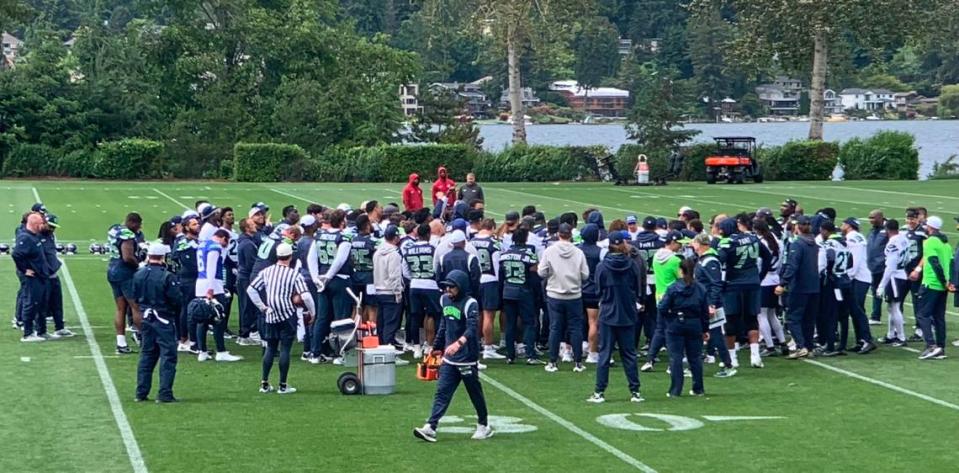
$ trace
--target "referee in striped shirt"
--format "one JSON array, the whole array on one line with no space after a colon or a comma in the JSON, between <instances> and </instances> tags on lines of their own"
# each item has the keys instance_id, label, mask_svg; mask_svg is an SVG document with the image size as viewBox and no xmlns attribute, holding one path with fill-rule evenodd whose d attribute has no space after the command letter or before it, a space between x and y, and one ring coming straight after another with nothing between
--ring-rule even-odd
<instances>
[{"instance_id":1,"label":"referee in striped shirt","mask_svg":"<svg viewBox=\"0 0 959 473\"><path fill-rule=\"evenodd\" d=\"M264 314L265 323L261 338L268 344L264 353L262 368L261 393L273 392L273 388L269 383L269 374L278 349L279 355L280 382L277 392L281 394L289 394L295 392L295 388L288 386L287 379L290 363L290 354L298 323L297 314L299 305L305 306L305 318L310 319L314 317L315 304L305 280L300 273L291 267L293 252L292 246L287 243L280 243L276 250L277 262L260 272L246 290L251 302ZM260 297L261 291L266 297L266 303Z\"/></svg>"}]
</instances>

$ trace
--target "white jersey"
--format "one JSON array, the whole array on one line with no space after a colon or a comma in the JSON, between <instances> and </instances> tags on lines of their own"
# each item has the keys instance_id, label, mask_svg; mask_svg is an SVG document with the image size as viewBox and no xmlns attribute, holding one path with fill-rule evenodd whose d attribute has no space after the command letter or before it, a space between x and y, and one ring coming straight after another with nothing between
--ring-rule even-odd
<instances>
[{"instance_id":1,"label":"white jersey","mask_svg":"<svg viewBox=\"0 0 959 473\"><path fill-rule=\"evenodd\" d=\"M884 250L885 260L885 268L880 287L884 287L893 279L905 280L907 276L905 272L905 268L910 256L909 251L909 240L904 234L899 233L890 238Z\"/></svg>"},{"instance_id":2,"label":"white jersey","mask_svg":"<svg viewBox=\"0 0 959 473\"><path fill-rule=\"evenodd\" d=\"M872 275L868 268L867 259L867 242L863 235L857 231L853 230L848 233L845 237L849 251L853 259L853 265L847 272L853 280L872 284Z\"/></svg>"},{"instance_id":3,"label":"white jersey","mask_svg":"<svg viewBox=\"0 0 959 473\"><path fill-rule=\"evenodd\" d=\"M780 279L779 274L782 263L781 257L782 252L782 248L781 244L778 246L777 251L773 251L766 240L762 238L760 238L761 243L768 249L771 255L770 267L769 271L761 282L761 286L776 286L780 284ZM762 261L758 267L762 269Z\"/></svg>"}]
</instances>

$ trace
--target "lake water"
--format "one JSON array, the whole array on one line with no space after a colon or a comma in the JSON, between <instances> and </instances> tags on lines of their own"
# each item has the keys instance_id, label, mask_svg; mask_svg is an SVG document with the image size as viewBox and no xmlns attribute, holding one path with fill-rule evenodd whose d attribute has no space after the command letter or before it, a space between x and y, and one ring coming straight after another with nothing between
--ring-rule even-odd
<instances>
[{"instance_id":1,"label":"lake water","mask_svg":"<svg viewBox=\"0 0 959 473\"><path fill-rule=\"evenodd\" d=\"M959 121L941 121L865 121L826 123L824 133L826 140L843 142L856 137L868 137L881 130L905 131L914 135L920 152L920 177L925 178L931 171L934 163L948 159L952 155L959 154ZM527 127L528 142L532 144L555 145L602 145L614 151L628 141L623 125L618 124L603 125L533 125ZM769 146L780 145L790 140L805 139L808 133L809 123L799 122L773 123L691 124L686 127L702 131L693 139L698 142L709 142L715 136L754 136L759 143ZM510 143L513 129L508 125L482 125L479 130L486 150L499 150Z\"/></svg>"}]
</instances>

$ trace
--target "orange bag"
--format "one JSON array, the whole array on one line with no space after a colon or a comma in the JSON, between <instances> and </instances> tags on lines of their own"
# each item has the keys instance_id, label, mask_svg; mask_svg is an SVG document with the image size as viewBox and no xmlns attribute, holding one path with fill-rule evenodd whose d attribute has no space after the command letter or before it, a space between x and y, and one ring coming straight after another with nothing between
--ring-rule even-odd
<instances>
[{"instance_id":1,"label":"orange bag","mask_svg":"<svg viewBox=\"0 0 959 473\"><path fill-rule=\"evenodd\" d=\"M421 363L417 363L417 369L416 371L417 379L425 381L436 381L438 378L438 373L441 362L441 356L435 356L431 354L427 354Z\"/></svg>"}]
</instances>

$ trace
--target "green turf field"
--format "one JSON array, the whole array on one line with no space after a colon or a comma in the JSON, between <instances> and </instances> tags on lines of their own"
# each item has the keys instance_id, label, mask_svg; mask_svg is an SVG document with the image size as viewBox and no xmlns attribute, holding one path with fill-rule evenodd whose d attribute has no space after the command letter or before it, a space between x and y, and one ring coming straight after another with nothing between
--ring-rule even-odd
<instances>
[{"instance_id":1,"label":"green turf field","mask_svg":"<svg viewBox=\"0 0 959 473\"><path fill-rule=\"evenodd\" d=\"M233 184L194 182L158 182L0 181L0 225L9 241L22 212L38 199L60 217L59 240L77 242L82 254L66 257L62 274L67 325L81 336L38 344L20 344L18 332L5 327L0 345L0 390L5 407L0 414L0 472L53 471L111 472L118 471L351 471L374 472L447 471L487 472L500 471L737 471L957 471L959 461L959 348L948 347L949 360L918 362L919 343L903 348L883 347L873 355L799 361L769 359L761 371L742 366L736 378L712 379L716 366L707 366L706 398L666 399L668 379L661 364L655 373L641 375L645 404L631 404L619 365L613 367L606 404L595 406L583 402L592 391L595 369L573 374L569 364L553 375L538 367L491 363L483 378L497 436L483 443L467 440L475 419L464 391L456 398L437 445L421 443L409 433L429 415L434 385L415 380L413 366L398 368L398 393L385 397L342 397L334 386L341 367L294 362L289 380L300 392L288 397L258 394L260 349L229 344L229 349L247 358L234 364L198 363L194 357L180 357L175 388L180 404L133 403L137 357L114 356L113 303L105 275L105 258L85 254L90 240L104 241L107 228L132 210L143 214L147 238L153 238L160 222L202 198L245 210L255 201L265 201L276 211L286 204L359 204L362 200L399 201L402 184ZM821 182L730 186L680 183L658 188L626 188L597 183L486 184L488 213L500 220L505 211L533 203L549 216L593 206L602 210L607 223L628 213L672 216L681 205L691 205L705 215L774 208L787 196L797 199L809 212L826 205L838 208L840 216L864 216L875 207L887 209L887 216L900 218L906 206L922 205L945 220L953 242L957 238L952 217L959 215L959 187L953 182ZM5 325L12 311L17 283L10 257L0 257L0 289ZM959 334L959 316L950 303L948 319L951 341ZM884 335L885 327L873 327L874 335ZM906 305L908 323L914 308ZM748 367L748 354L739 358Z\"/></svg>"}]
</instances>

